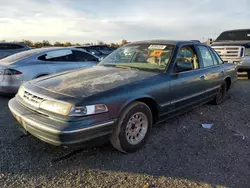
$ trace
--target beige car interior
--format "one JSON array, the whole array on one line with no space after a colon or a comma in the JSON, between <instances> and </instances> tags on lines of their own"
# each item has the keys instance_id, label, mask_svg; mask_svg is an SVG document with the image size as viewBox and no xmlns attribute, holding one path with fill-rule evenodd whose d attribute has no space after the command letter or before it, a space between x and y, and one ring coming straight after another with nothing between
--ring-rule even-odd
<instances>
[{"instance_id":1,"label":"beige car interior","mask_svg":"<svg viewBox=\"0 0 250 188\"><path fill-rule=\"evenodd\" d=\"M198 59L197 55L191 47L187 46L183 47L180 50L180 52L185 53L184 54L184 57L180 57L180 53L179 54L177 58L177 62L189 62L193 64L193 69L198 69L199 67ZM189 55L190 53L191 55L191 56ZM188 54L186 53L189 52Z\"/></svg>"}]
</instances>

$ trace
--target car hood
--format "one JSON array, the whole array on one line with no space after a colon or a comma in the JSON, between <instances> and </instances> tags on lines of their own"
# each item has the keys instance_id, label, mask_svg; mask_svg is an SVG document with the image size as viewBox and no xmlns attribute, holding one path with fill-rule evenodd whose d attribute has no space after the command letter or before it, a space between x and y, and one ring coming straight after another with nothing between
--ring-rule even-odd
<instances>
[{"instance_id":1,"label":"car hood","mask_svg":"<svg viewBox=\"0 0 250 188\"><path fill-rule=\"evenodd\" d=\"M99 66L95 66L93 67L76 71L68 72L64 74L60 74L55 76L52 76L42 79L31 81L31 85L32 84L50 91L56 93L74 97L86 97L94 95L98 93L106 91L124 85L134 82L156 75L158 73L140 71L123 69L111 67Z\"/></svg>"},{"instance_id":2,"label":"car hood","mask_svg":"<svg viewBox=\"0 0 250 188\"><path fill-rule=\"evenodd\" d=\"M250 47L250 41L224 41L220 42L215 42L210 46L241 46Z\"/></svg>"}]
</instances>

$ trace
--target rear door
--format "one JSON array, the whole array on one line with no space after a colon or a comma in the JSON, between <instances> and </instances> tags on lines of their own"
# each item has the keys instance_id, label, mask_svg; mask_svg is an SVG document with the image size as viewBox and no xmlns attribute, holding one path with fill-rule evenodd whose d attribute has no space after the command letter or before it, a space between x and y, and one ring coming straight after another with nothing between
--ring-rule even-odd
<instances>
[{"instance_id":1,"label":"rear door","mask_svg":"<svg viewBox=\"0 0 250 188\"><path fill-rule=\"evenodd\" d=\"M200 45L198 46L197 46L201 60L201 70L203 73L205 83L206 87L206 91L208 95L216 93L222 82L224 78L224 73L223 66L221 66L221 62L218 61L218 60L209 47Z\"/></svg>"},{"instance_id":2,"label":"rear door","mask_svg":"<svg viewBox=\"0 0 250 188\"><path fill-rule=\"evenodd\" d=\"M73 52L75 60L78 64L80 68L84 67L88 67L96 65L99 61L98 62L98 58L88 53L81 51L77 50L73 50Z\"/></svg>"},{"instance_id":3,"label":"rear door","mask_svg":"<svg viewBox=\"0 0 250 188\"><path fill-rule=\"evenodd\" d=\"M71 49L64 49L62 50L56 50L48 52L45 54L41 55L38 59L46 62L47 67L54 73L70 70L79 68L79 66Z\"/></svg>"},{"instance_id":4,"label":"rear door","mask_svg":"<svg viewBox=\"0 0 250 188\"><path fill-rule=\"evenodd\" d=\"M193 69L188 71L178 72L177 74L174 70L172 77L170 88L172 97L171 101L171 105L174 111L182 109L197 102L202 101L203 98L204 100L206 90L205 81L203 76L204 74L200 69L200 61L196 48L192 45L188 45L186 46L182 46L179 51L178 54L175 65L178 61L179 62L185 63L183 62L192 63L193 65Z\"/></svg>"}]
</instances>

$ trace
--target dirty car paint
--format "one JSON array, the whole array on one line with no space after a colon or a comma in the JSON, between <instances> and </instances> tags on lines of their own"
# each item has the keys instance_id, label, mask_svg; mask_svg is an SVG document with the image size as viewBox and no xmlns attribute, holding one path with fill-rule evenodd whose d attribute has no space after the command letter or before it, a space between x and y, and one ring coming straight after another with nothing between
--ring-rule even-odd
<instances>
[{"instance_id":1,"label":"dirty car paint","mask_svg":"<svg viewBox=\"0 0 250 188\"><path fill-rule=\"evenodd\" d=\"M101 66L95 66L90 68L75 72L75 71L60 75L59 76L47 79L42 79L36 82L32 83L37 86L53 92L67 95L75 97L86 97L115 88L124 85L140 80L156 75L157 73L132 70L126 70L118 68L109 67Z\"/></svg>"}]
</instances>

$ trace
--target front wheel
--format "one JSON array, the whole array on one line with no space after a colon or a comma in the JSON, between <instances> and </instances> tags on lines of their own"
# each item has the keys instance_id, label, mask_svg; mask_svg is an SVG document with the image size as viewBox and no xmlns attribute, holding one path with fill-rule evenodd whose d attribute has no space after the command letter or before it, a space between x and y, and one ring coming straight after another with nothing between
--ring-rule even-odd
<instances>
[{"instance_id":1,"label":"front wheel","mask_svg":"<svg viewBox=\"0 0 250 188\"><path fill-rule=\"evenodd\" d=\"M227 91L227 85L226 81L222 81L224 82L222 84L218 90L216 95L212 102L213 103L211 104L218 105L224 102L226 97Z\"/></svg>"},{"instance_id":2,"label":"front wheel","mask_svg":"<svg viewBox=\"0 0 250 188\"><path fill-rule=\"evenodd\" d=\"M145 103L139 102L135 102L131 104L120 114L117 124L111 136L111 142L114 147L120 151L125 153L129 153L134 152L143 147L147 139L152 126L152 114L150 109Z\"/></svg>"}]
</instances>

